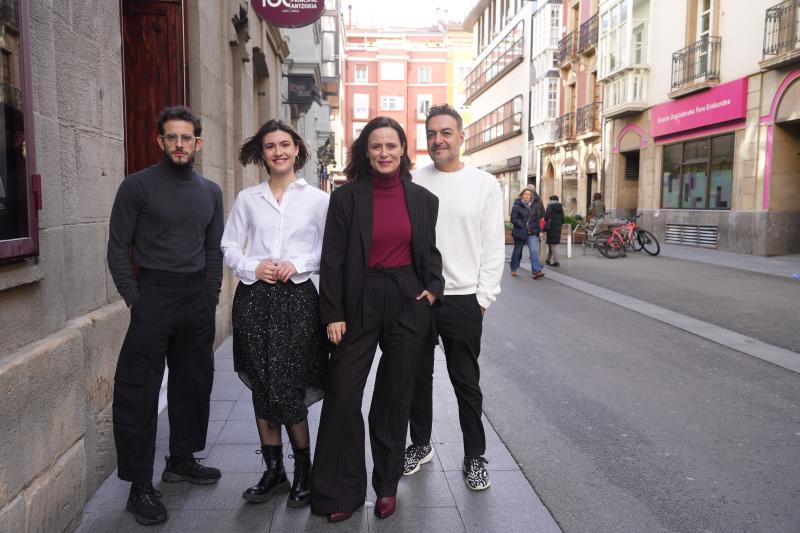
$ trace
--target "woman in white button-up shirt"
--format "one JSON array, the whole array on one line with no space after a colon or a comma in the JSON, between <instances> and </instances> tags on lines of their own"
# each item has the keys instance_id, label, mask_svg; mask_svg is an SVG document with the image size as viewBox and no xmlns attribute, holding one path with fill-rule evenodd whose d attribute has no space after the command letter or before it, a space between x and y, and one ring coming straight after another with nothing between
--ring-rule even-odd
<instances>
[{"instance_id":1,"label":"woman in white button-up shirt","mask_svg":"<svg viewBox=\"0 0 800 533\"><path fill-rule=\"evenodd\" d=\"M269 120L241 147L239 158L243 165L254 164L264 167L269 177L259 185L242 190L238 195L228 219L222 239L225 263L240 280L235 293L232 313L235 369L251 391L266 470L258 483L243 493L243 498L252 502L264 502L276 494L286 492L289 487L282 460L281 426L286 426L294 456L294 478L287 504L291 507L301 507L309 503L310 447L306 407L322 398L328 350L324 329L320 322L318 293L309 276L318 270L329 200L328 194L300 179L294 174L308 161L308 151L302 139L290 125L282 121Z\"/></svg>"}]
</instances>

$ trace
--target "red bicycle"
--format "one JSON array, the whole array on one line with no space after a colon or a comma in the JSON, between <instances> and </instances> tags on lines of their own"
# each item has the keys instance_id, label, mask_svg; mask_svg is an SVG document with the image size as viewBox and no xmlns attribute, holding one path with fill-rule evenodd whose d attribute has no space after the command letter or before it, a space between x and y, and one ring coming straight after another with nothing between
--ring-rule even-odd
<instances>
[{"instance_id":1,"label":"red bicycle","mask_svg":"<svg viewBox=\"0 0 800 533\"><path fill-rule=\"evenodd\" d=\"M660 244L653 234L646 230L639 228L636 220L642 215L638 214L626 219L624 224L597 233L594 238L596 246L602 255L608 258L616 258L626 256L628 248L637 251L643 250L652 257L660 254Z\"/></svg>"}]
</instances>

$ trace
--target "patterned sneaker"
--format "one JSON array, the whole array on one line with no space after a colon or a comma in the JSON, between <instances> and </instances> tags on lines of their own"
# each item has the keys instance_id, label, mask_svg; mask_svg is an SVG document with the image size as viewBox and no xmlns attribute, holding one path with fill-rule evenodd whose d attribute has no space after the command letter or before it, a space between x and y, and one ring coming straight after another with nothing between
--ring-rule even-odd
<instances>
[{"instance_id":1,"label":"patterned sneaker","mask_svg":"<svg viewBox=\"0 0 800 533\"><path fill-rule=\"evenodd\" d=\"M485 458L478 456L468 456L464 458L463 468L463 472L465 476L465 482L469 490L478 491L487 489L490 485L489 475L484 465L489 463Z\"/></svg>"},{"instance_id":2,"label":"patterned sneaker","mask_svg":"<svg viewBox=\"0 0 800 533\"><path fill-rule=\"evenodd\" d=\"M131 487L126 509L134 515L136 522L142 525L152 525L166 521L168 517L167 511L162 501L162 494L153 487L152 483L141 484L133 483Z\"/></svg>"},{"instance_id":3,"label":"patterned sneaker","mask_svg":"<svg viewBox=\"0 0 800 533\"><path fill-rule=\"evenodd\" d=\"M420 445L410 444L405 451L404 468L403 475L412 475L418 472L423 464L431 461L434 455L433 449L430 444Z\"/></svg>"},{"instance_id":4,"label":"patterned sneaker","mask_svg":"<svg viewBox=\"0 0 800 533\"><path fill-rule=\"evenodd\" d=\"M194 456L190 455L186 457L166 457L166 465L162 477L162 481L169 483L174 483L184 481L199 485L207 485L215 483L220 479L221 473L218 469L201 465Z\"/></svg>"}]
</instances>

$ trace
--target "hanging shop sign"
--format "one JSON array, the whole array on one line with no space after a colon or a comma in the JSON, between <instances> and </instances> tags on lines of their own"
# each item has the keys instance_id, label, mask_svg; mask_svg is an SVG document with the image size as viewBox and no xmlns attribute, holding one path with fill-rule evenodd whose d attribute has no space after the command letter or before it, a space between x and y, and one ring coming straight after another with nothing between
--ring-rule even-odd
<instances>
[{"instance_id":1,"label":"hanging shop sign","mask_svg":"<svg viewBox=\"0 0 800 533\"><path fill-rule=\"evenodd\" d=\"M587 174L592 174L597 173L598 169L598 165L597 158L594 154L590 154L587 158L586 162Z\"/></svg>"},{"instance_id":2,"label":"hanging shop sign","mask_svg":"<svg viewBox=\"0 0 800 533\"><path fill-rule=\"evenodd\" d=\"M325 0L251 0L251 7L261 19L268 23L280 28L297 28L307 26L319 19L324 9Z\"/></svg>"},{"instance_id":3,"label":"hanging shop sign","mask_svg":"<svg viewBox=\"0 0 800 533\"><path fill-rule=\"evenodd\" d=\"M562 164L561 171L562 175L577 174L578 170L578 164L575 158L569 156Z\"/></svg>"},{"instance_id":4,"label":"hanging shop sign","mask_svg":"<svg viewBox=\"0 0 800 533\"><path fill-rule=\"evenodd\" d=\"M654 106L651 112L651 132L654 138L690 130L712 126L734 121L746 119L747 103L748 79L742 78L731 82L726 83L696 94Z\"/></svg>"},{"instance_id":5,"label":"hanging shop sign","mask_svg":"<svg viewBox=\"0 0 800 533\"><path fill-rule=\"evenodd\" d=\"M314 101L315 87L314 77L307 75L288 75L288 98L287 103L292 104L310 104Z\"/></svg>"}]
</instances>

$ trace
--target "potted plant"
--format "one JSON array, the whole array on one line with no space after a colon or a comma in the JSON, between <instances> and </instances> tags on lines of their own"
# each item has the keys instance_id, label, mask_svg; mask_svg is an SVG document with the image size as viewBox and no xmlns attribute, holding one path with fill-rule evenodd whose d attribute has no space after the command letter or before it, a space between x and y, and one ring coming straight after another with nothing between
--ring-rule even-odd
<instances>
[{"instance_id":1,"label":"potted plant","mask_svg":"<svg viewBox=\"0 0 800 533\"><path fill-rule=\"evenodd\" d=\"M511 222L507 221L506 223L505 221L505 244L508 245L513 245L514 243L514 239L512 233L513 226Z\"/></svg>"}]
</instances>

